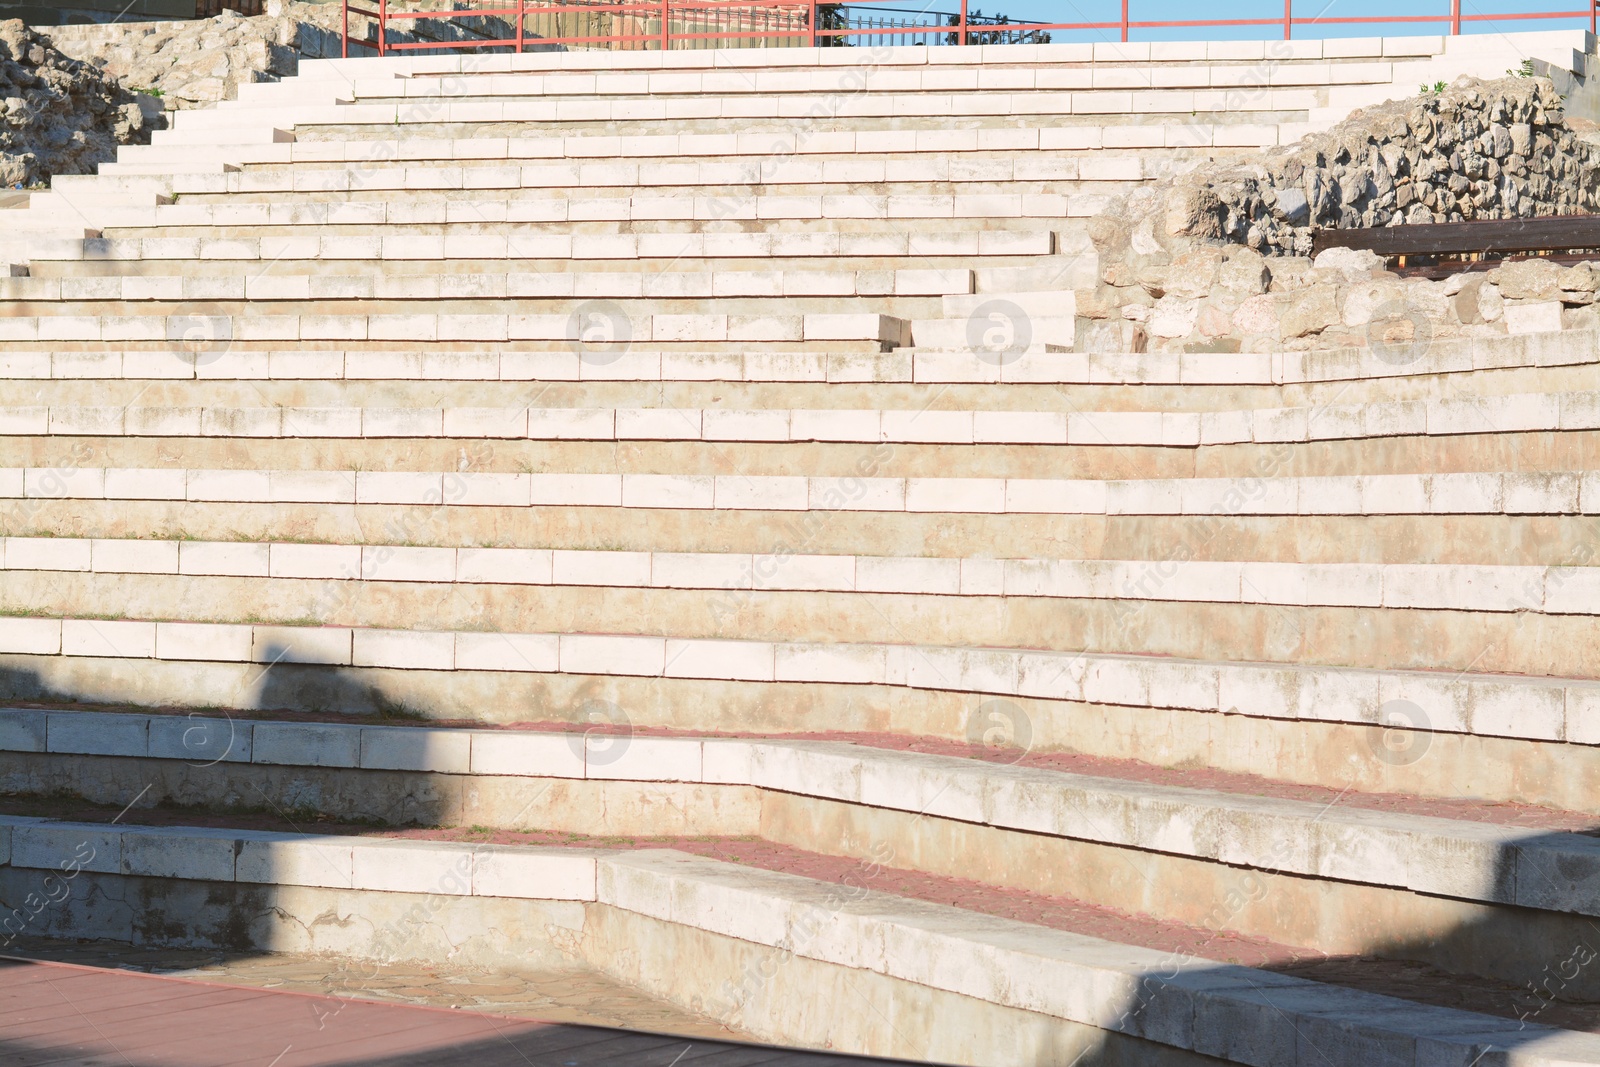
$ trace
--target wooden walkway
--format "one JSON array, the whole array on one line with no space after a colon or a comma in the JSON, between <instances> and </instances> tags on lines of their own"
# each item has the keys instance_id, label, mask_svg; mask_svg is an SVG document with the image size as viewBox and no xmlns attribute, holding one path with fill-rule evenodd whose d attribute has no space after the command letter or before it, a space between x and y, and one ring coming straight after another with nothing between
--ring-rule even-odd
<instances>
[{"instance_id":1,"label":"wooden walkway","mask_svg":"<svg viewBox=\"0 0 1600 1067\"><path fill-rule=\"evenodd\" d=\"M549 1024L484 1014L216 984L75 965L0 957L0 1067L449 1067L836 1067L885 1063L889 1061L562 1024Z\"/></svg>"}]
</instances>

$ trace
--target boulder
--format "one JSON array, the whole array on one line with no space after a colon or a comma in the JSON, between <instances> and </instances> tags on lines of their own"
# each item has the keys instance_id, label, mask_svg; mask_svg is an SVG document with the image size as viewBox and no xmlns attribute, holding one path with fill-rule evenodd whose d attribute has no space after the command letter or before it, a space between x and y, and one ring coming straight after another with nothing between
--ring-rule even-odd
<instances>
[{"instance_id":1,"label":"boulder","mask_svg":"<svg viewBox=\"0 0 1600 1067\"><path fill-rule=\"evenodd\" d=\"M1350 273L1369 273L1375 270L1384 270L1386 263L1385 258L1369 250L1342 248L1329 248L1316 256L1313 262L1313 268L1320 270L1334 270Z\"/></svg>"}]
</instances>

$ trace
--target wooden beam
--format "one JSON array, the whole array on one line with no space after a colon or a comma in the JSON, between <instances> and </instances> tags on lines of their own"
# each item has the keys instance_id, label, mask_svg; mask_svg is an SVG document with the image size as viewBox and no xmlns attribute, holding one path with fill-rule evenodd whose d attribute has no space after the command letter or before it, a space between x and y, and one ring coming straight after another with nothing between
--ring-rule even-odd
<instances>
[{"instance_id":1,"label":"wooden beam","mask_svg":"<svg viewBox=\"0 0 1600 1067\"><path fill-rule=\"evenodd\" d=\"M1600 215L1574 215L1541 218L1490 220L1455 223L1406 225L1357 229L1318 229L1313 235L1313 255L1327 248L1365 249L1387 256L1553 251L1600 248Z\"/></svg>"}]
</instances>

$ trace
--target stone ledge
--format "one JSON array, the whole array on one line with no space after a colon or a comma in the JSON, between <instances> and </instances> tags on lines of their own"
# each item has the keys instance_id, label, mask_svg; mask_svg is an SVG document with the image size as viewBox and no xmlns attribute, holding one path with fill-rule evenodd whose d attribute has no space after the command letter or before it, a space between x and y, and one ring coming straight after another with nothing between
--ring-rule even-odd
<instances>
[{"instance_id":1,"label":"stone ledge","mask_svg":"<svg viewBox=\"0 0 1600 1067\"><path fill-rule=\"evenodd\" d=\"M381 650L387 637L406 638L428 655L427 665L399 656L394 669L722 680L760 684L819 683L886 686L1132 707L1166 708L1290 721L1329 722L1395 727L1393 708L1400 704L1423 722L1405 727L1478 736L1600 745L1600 683L1554 678L1253 663L1189 661L1153 656L861 643L755 642L670 638L660 636L396 631L327 627L215 624L206 658L167 660L160 630L183 623L124 621L114 630L94 621L24 616L0 620L0 653L45 663L65 658L249 664L284 663L356 668L356 647ZM65 637L80 630L97 636L99 643ZM185 657L198 655L198 645L181 650Z\"/></svg>"},{"instance_id":2,"label":"stone ledge","mask_svg":"<svg viewBox=\"0 0 1600 1067\"><path fill-rule=\"evenodd\" d=\"M1600 1063L1600 1037L1398 1000L1232 965L1150 950L883 894L862 897L840 886L777 872L745 868L665 850L615 854L559 850L296 838L291 835L56 824L4 818L0 825L22 843L24 866L54 871L63 860L89 872L106 867L115 849L118 863L156 848L168 868L232 883L239 871L220 872L206 849L230 843L254 875L272 874L272 884L342 885L347 847L353 882L364 863L380 892L444 897L468 895L580 901L846 968L875 972L905 981L1260 1067L1311 1060L1346 1067L1491 1062L1513 1067ZM514 860L520 864L510 883L494 868ZM735 975L722 995L739 993ZM86 842L94 855L86 864L80 856Z\"/></svg>"},{"instance_id":3,"label":"stone ledge","mask_svg":"<svg viewBox=\"0 0 1600 1067\"><path fill-rule=\"evenodd\" d=\"M1293 562L964 558L534 549L96 539L64 537L0 537L0 571L207 576L478 585L485 584L771 592L843 592L980 597L1033 597L1210 603L1600 615L1600 568L1584 566L1409 564L1305 564ZM165 623L157 635L157 658L247 660L250 644L233 631L204 624ZM54 653L55 647L7 647L9 651Z\"/></svg>"},{"instance_id":4,"label":"stone ledge","mask_svg":"<svg viewBox=\"0 0 1600 1067\"><path fill-rule=\"evenodd\" d=\"M670 781L737 786L1011 830L1194 858L1215 863L1475 901L1584 915L1600 915L1594 889L1600 882L1600 843L1582 835L1165 785L832 742L622 735L602 749L591 748L589 735L189 718L190 726L248 742L253 764L543 778L570 778L639 783ZM46 720L51 752L146 757L146 717L89 712L0 712L0 724ZM356 888L396 888L395 875L374 873ZM138 726L121 738L99 721ZM164 873L131 869L125 857L123 873Z\"/></svg>"}]
</instances>

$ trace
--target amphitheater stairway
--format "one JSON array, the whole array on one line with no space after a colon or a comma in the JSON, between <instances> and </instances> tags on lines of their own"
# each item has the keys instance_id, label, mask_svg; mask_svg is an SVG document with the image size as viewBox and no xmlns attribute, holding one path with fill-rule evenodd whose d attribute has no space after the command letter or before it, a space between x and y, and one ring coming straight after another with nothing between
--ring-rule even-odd
<instances>
[{"instance_id":1,"label":"amphitheater stairway","mask_svg":"<svg viewBox=\"0 0 1600 1067\"><path fill-rule=\"evenodd\" d=\"M580 958L656 995L770 1041L955 1063L1560 1064L1600 1062L1595 919L1600 913L1600 643L1595 642L1600 363L1593 337L1576 330L1390 353L1088 354L1072 351L1072 280L1096 269L1080 223L1107 194L1207 155L1289 139L1344 106L1531 53L1581 69L1588 41L1541 35L1504 46L1424 39L1197 50L887 50L868 71L814 52L675 54L662 73L623 70L657 55L329 62L214 112L187 112L167 139L39 199L15 232L70 209L96 237L27 232L28 276L5 279L0 360L0 890L6 931L515 966ZM987 343L994 301L1013 309L1005 339Z\"/></svg>"}]
</instances>

